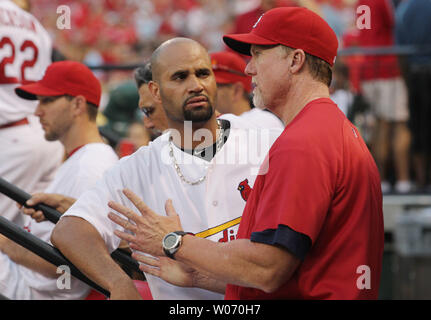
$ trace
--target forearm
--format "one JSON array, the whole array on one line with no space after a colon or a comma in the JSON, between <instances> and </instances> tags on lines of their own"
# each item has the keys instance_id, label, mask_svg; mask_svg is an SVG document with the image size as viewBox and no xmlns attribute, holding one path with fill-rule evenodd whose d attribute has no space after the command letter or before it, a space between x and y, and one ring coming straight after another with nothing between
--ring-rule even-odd
<instances>
[{"instance_id":1,"label":"forearm","mask_svg":"<svg viewBox=\"0 0 431 320\"><path fill-rule=\"evenodd\" d=\"M243 286L256 288L267 292L275 290L283 283L288 280L296 268L299 262L284 250L277 247L259 243L254 243L247 239L242 239L224 243L213 242L208 240L192 236L184 236L183 243L175 256L177 260L192 266L199 272L219 281Z\"/></svg>"},{"instance_id":2,"label":"forearm","mask_svg":"<svg viewBox=\"0 0 431 320\"><path fill-rule=\"evenodd\" d=\"M43 259L27 249L23 247L8 239L8 240L4 242L2 246L1 251L5 254L14 262L27 268L42 274L47 277L54 278L58 277L57 271L57 267Z\"/></svg>"},{"instance_id":3,"label":"forearm","mask_svg":"<svg viewBox=\"0 0 431 320\"><path fill-rule=\"evenodd\" d=\"M227 283L224 281L212 278L207 275L197 271L194 273L196 273L193 279L193 287L195 287L211 291L216 292L223 294L225 294L225 290Z\"/></svg>"},{"instance_id":4,"label":"forearm","mask_svg":"<svg viewBox=\"0 0 431 320\"><path fill-rule=\"evenodd\" d=\"M76 217L65 217L57 223L51 238L52 243L82 272L89 278L110 292L120 286L133 284L132 280L130 279L111 257L102 238L98 232L91 224L84 220Z\"/></svg>"}]
</instances>

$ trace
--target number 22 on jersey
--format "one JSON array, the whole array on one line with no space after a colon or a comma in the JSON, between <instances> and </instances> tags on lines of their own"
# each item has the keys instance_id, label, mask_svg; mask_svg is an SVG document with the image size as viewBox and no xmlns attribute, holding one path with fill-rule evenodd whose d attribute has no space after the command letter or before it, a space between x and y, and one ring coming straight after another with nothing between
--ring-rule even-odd
<instances>
[{"instance_id":1,"label":"number 22 on jersey","mask_svg":"<svg viewBox=\"0 0 431 320\"><path fill-rule=\"evenodd\" d=\"M5 36L0 39L0 54L0 84L10 84L23 83L21 84L31 83L32 81L26 78L25 70L34 66L37 61L39 52L37 46L30 40L25 40L17 46L9 37ZM17 59L17 54L18 52L20 57L25 55L24 59Z\"/></svg>"}]
</instances>

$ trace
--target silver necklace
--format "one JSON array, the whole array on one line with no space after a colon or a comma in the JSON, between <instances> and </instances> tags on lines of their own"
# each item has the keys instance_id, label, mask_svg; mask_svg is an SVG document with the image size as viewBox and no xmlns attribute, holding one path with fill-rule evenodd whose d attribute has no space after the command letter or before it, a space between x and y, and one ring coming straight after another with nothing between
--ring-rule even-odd
<instances>
[{"instance_id":1,"label":"silver necklace","mask_svg":"<svg viewBox=\"0 0 431 320\"><path fill-rule=\"evenodd\" d=\"M193 181L188 180L183 174L178 164L173 152L173 143L172 141L173 139L171 135L169 138L169 144L170 150L169 154L173 162L174 167L178 175L182 181L190 185L197 185L203 182L206 178L207 173L202 177L197 180ZM223 136L223 131L219 120L217 120L218 131L218 135L216 141L216 153L220 150L223 144L222 142Z\"/></svg>"}]
</instances>

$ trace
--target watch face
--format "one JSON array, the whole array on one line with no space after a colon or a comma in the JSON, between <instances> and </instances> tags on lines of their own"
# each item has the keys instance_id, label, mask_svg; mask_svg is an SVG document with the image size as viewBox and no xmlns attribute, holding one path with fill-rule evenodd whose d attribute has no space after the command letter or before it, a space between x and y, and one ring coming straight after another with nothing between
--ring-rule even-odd
<instances>
[{"instance_id":1,"label":"watch face","mask_svg":"<svg viewBox=\"0 0 431 320\"><path fill-rule=\"evenodd\" d=\"M169 249L169 248L173 248L176 245L177 241L177 236L174 234L170 234L166 236L164 243L165 247Z\"/></svg>"}]
</instances>

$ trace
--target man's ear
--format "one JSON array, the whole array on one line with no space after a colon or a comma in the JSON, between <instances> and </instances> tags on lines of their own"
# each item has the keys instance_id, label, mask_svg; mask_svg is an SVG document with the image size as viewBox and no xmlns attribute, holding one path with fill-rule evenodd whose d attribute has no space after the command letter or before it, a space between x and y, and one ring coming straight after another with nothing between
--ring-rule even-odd
<instances>
[{"instance_id":1,"label":"man's ear","mask_svg":"<svg viewBox=\"0 0 431 320\"><path fill-rule=\"evenodd\" d=\"M302 70L305 65L306 56L304 51L301 49L294 49L291 55L291 59L290 68L292 73L297 73L301 70Z\"/></svg>"},{"instance_id":2,"label":"man's ear","mask_svg":"<svg viewBox=\"0 0 431 320\"><path fill-rule=\"evenodd\" d=\"M160 95L160 90L158 82L150 81L148 85L149 90L154 100L159 103L162 103Z\"/></svg>"},{"instance_id":3,"label":"man's ear","mask_svg":"<svg viewBox=\"0 0 431 320\"><path fill-rule=\"evenodd\" d=\"M80 115L87 112L86 107L87 109L87 103L85 97L81 95L75 96L72 102L73 104L72 106L74 115Z\"/></svg>"}]
</instances>

